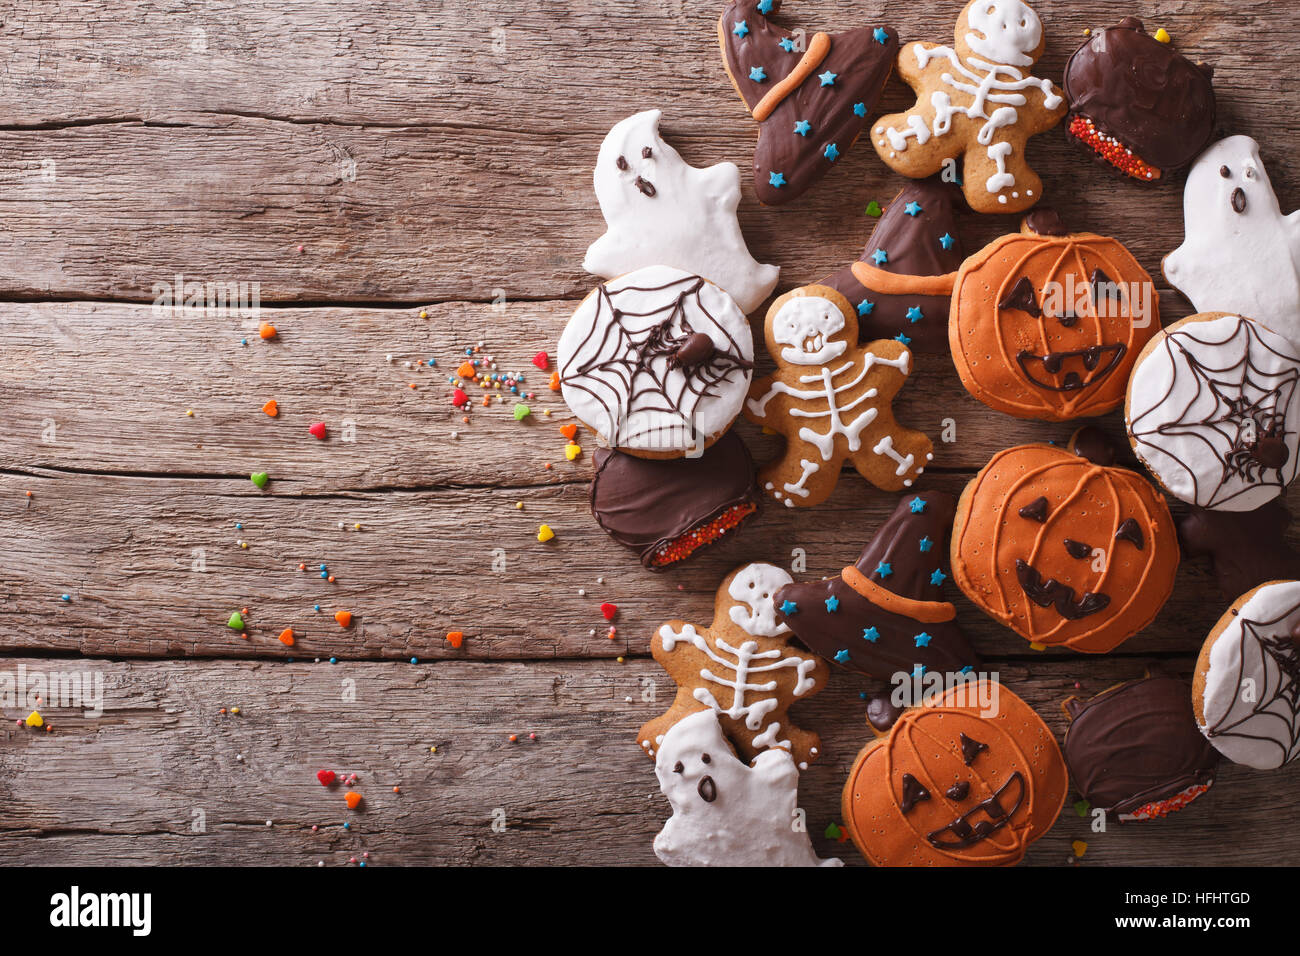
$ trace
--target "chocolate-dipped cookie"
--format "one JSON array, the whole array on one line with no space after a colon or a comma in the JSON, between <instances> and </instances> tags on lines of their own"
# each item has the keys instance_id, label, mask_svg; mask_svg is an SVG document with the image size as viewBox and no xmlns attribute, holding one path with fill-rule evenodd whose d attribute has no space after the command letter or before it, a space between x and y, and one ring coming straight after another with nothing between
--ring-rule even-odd
<instances>
[{"instance_id":1,"label":"chocolate-dipped cookie","mask_svg":"<svg viewBox=\"0 0 1300 956\"><path fill-rule=\"evenodd\" d=\"M857 310L860 342L894 338L916 351L941 354L948 351L948 318L953 283L964 256L958 237L953 202L957 189L936 177L909 183L887 206L859 260L822 280L820 284L834 288L846 297Z\"/></svg>"},{"instance_id":2,"label":"chocolate-dipped cookie","mask_svg":"<svg viewBox=\"0 0 1300 956\"><path fill-rule=\"evenodd\" d=\"M729 534L758 509L759 492L753 461L743 441L733 432L728 432L699 457L674 459L645 459L601 448L594 453L595 474L591 490L591 509L598 523L615 541L637 552L648 570L662 571Z\"/></svg>"},{"instance_id":3,"label":"chocolate-dipped cookie","mask_svg":"<svg viewBox=\"0 0 1300 956\"><path fill-rule=\"evenodd\" d=\"M1065 738L1064 751L1072 782L1086 800L1120 822L1151 819L1177 811L1208 790L1214 780L1219 755L1199 731L1192 711L1191 690L1184 681L1169 677L1150 677L1117 685L1086 701L1071 696L1063 705L1070 722Z\"/></svg>"},{"instance_id":4,"label":"chocolate-dipped cookie","mask_svg":"<svg viewBox=\"0 0 1300 956\"><path fill-rule=\"evenodd\" d=\"M736 90L759 125L759 137L753 160L753 179L759 201L766 205L780 205L798 197L835 166L860 134L893 67L898 50L898 36L894 29L878 25L835 34L786 31L766 19L780 9L780 0L734 0L724 8L717 30L725 68Z\"/></svg>"},{"instance_id":5,"label":"chocolate-dipped cookie","mask_svg":"<svg viewBox=\"0 0 1300 956\"><path fill-rule=\"evenodd\" d=\"M1215 98L1208 68L1192 63L1169 43L1162 43L1147 34L1140 19L1125 16L1116 26L1094 32L1072 55L1065 70L1064 85L1071 112L1068 135L1091 151L1098 159L1138 182L1154 182L1170 171L1187 165L1206 147L1214 131Z\"/></svg>"},{"instance_id":6,"label":"chocolate-dipped cookie","mask_svg":"<svg viewBox=\"0 0 1300 956\"><path fill-rule=\"evenodd\" d=\"M1281 496L1251 511L1243 512L1213 511L1193 506L1175 521L1184 554L1189 557L1209 557L1213 574L1224 596L1231 599L1268 581L1281 578L1300 579L1300 554L1285 541L1286 532L1292 522L1292 516Z\"/></svg>"},{"instance_id":7,"label":"chocolate-dipped cookie","mask_svg":"<svg viewBox=\"0 0 1300 956\"><path fill-rule=\"evenodd\" d=\"M838 575L823 580L786 585L777 593L776 604L782 618L803 644L822 656L860 673L887 680L899 674L919 675L932 671L948 674L977 670L981 660L955 621L955 606L944 598L943 585L948 579L948 541L955 505L952 495L932 491L905 495L890 518L883 523L857 561Z\"/></svg>"}]
</instances>

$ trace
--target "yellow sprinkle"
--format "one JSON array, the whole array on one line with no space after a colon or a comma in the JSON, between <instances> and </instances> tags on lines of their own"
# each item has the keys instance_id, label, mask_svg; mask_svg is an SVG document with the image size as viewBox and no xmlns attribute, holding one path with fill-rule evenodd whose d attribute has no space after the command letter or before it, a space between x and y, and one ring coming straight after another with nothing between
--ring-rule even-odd
<instances>
[{"instance_id":1,"label":"yellow sprinkle","mask_svg":"<svg viewBox=\"0 0 1300 956\"><path fill-rule=\"evenodd\" d=\"M241 549L247 549L248 545L246 541L241 541L239 542Z\"/></svg>"},{"instance_id":2,"label":"yellow sprinkle","mask_svg":"<svg viewBox=\"0 0 1300 956\"><path fill-rule=\"evenodd\" d=\"M1083 35L1088 36L1090 36L1092 32L1090 28L1084 28L1083 33Z\"/></svg>"},{"instance_id":3,"label":"yellow sprinkle","mask_svg":"<svg viewBox=\"0 0 1300 956\"><path fill-rule=\"evenodd\" d=\"M548 524L541 524L537 536L537 540L544 543L554 538L555 534Z\"/></svg>"},{"instance_id":4,"label":"yellow sprinkle","mask_svg":"<svg viewBox=\"0 0 1300 956\"><path fill-rule=\"evenodd\" d=\"M1171 42L1171 38L1167 31L1163 28L1159 28L1154 35L1154 38L1159 42L1168 44L1167 43Z\"/></svg>"},{"instance_id":5,"label":"yellow sprinkle","mask_svg":"<svg viewBox=\"0 0 1300 956\"><path fill-rule=\"evenodd\" d=\"M1030 648L1037 651L1042 651L1046 649L1046 645L1036 642L1030 642Z\"/></svg>"},{"instance_id":6,"label":"yellow sprinkle","mask_svg":"<svg viewBox=\"0 0 1300 956\"><path fill-rule=\"evenodd\" d=\"M517 501L515 506L517 510L522 510L525 504L521 501Z\"/></svg>"},{"instance_id":7,"label":"yellow sprinkle","mask_svg":"<svg viewBox=\"0 0 1300 956\"><path fill-rule=\"evenodd\" d=\"M237 715L241 712L239 707L232 707L229 712L233 715Z\"/></svg>"},{"instance_id":8,"label":"yellow sprinkle","mask_svg":"<svg viewBox=\"0 0 1300 956\"><path fill-rule=\"evenodd\" d=\"M622 656L620 656L616 658L617 662L621 664L625 662L625 658Z\"/></svg>"},{"instance_id":9,"label":"yellow sprinkle","mask_svg":"<svg viewBox=\"0 0 1300 956\"><path fill-rule=\"evenodd\" d=\"M544 415L549 417L551 415L551 411L550 409L546 409L543 413Z\"/></svg>"},{"instance_id":10,"label":"yellow sprinkle","mask_svg":"<svg viewBox=\"0 0 1300 956\"><path fill-rule=\"evenodd\" d=\"M430 753L435 753L438 751L437 750L436 746L432 746L428 749Z\"/></svg>"},{"instance_id":11,"label":"yellow sprinkle","mask_svg":"<svg viewBox=\"0 0 1300 956\"><path fill-rule=\"evenodd\" d=\"M582 449L578 444L572 442L566 445L565 452L566 459L569 461L575 460L581 453Z\"/></svg>"},{"instance_id":12,"label":"yellow sprinkle","mask_svg":"<svg viewBox=\"0 0 1300 956\"><path fill-rule=\"evenodd\" d=\"M39 727L43 725L44 721L42 717L35 709L26 719L25 723L29 727Z\"/></svg>"},{"instance_id":13,"label":"yellow sprinkle","mask_svg":"<svg viewBox=\"0 0 1300 956\"><path fill-rule=\"evenodd\" d=\"M187 417L194 417L194 411L191 409L187 409L185 413Z\"/></svg>"},{"instance_id":14,"label":"yellow sprinkle","mask_svg":"<svg viewBox=\"0 0 1300 956\"><path fill-rule=\"evenodd\" d=\"M428 318L428 314L426 310L422 310L419 314L419 318L424 319Z\"/></svg>"},{"instance_id":15,"label":"yellow sprinkle","mask_svg":"<svg viewBox=\"0 0 1300 956\"><path fill-rule=\"evenodd\" d=\"M1087 842L1081 840L1077 840L1072 842L1071 846L1076 858L1081 858L1086 852L1088 846Z\"/></svg>"},{"instance_id":16,"label":"yellow sprinkle","mask_svg":"<svg viewBox=\"0 0 1300 956\"><path fill-rule=\"evenodd\" d=\"M356 531L360 531L362 527L363 526L359 523L355 523L357 524L354 524L354 530Z\"/></svg>"}]
</instances>

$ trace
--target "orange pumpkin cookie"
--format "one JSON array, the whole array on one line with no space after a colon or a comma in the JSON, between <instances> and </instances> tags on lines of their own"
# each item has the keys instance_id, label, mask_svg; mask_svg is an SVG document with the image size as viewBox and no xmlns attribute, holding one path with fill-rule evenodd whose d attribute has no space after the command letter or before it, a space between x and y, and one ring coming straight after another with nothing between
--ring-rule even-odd
<instances>
[{"instance_id":1,"label":"orange pumpkin cookie","mask_svg":"<svg viewBox=\"0 0 1300 956\"><path fill-rule=\"evenodd\" d=\"M1058 124L1068 109L1061 91L1050 82L1031 73L1046 44L1041 22L1035 11L1019 0L973 0L959 13L952 47L925 42L907 43L898 55L898 74L917 93L917 102L908 112L881 117L872 127L873 144L882 161L904 176L919 178L938 172L959 158L963 161L963 190L971 209L985 213L1012 213L1032 207L1041 197L1041 180L1026 161L1027 139Z\"/></svg>"},{"instance_id":2,"label":"orange pumpkin cookie","mask_svg":"<svg viewBox=\"0 0 1300 956\"><path fill-rule=\"evenodd\" d=\"M859 345L856 310L839 291L824 285L808 285L783 294L770 306L765 323L765 345L777 364L777 372L753 383L743 412L747 418L787 437L785 454L759 471L759 480L766 491L788 507L817 505L830 496L847 459L865 479L883 490L897 491L910 486L933 456L933 447L926 435L897 425L890 404L911 369L911 352L900 341L879 340Z\"/></svg>"},{"instance_id":3,"label":"orange pumpkin cookie","mask_svg":"<svg viewBox=\"0 0 1300 956\"><path fill-rule=\"evenodd\" d=\"M937 699L904 713L886 736L869 743L857 756L842 793L842 813L849 833L861 853L876 866L984 866L1017 864L1029 845L1051 829L1063 806L1068 788L1066 765L1051 731L1031 707L1004 686L988 678L954 684Z\"/></svg>"},{"instance_id":4,"label":"orange pumpkin cookie","mask_svg":"<svg viewBox=\"0 0 1300 956\"><path fill-rule=\"evenodd\" d=\"M1065 646L1081 652L1106 653L1151 623L1171 593L1180 555L1175 529L1166 501L1145 478L1125 468L1111 466L1095 449L1096 429L1082 429L1068 451L1046 444L1023 444L997 453L966 487L958 503L952 539L951 569L957 585L982 610L1032 643ZM1080 455L1086 449L1093 460Z\"/></svg>"},{"instance_id":5,"label":"orange pumpkin cookie","mask_svg":"<svg viewBox=\"0 0 1300 956\"><path fill-rule=\"evenodd\" d=\"M955 281L949 324L950 348L963 385L974 397L991 408L1019 417L1058 421L1103 414L1124 402L1126 382L1141 350L1160 328L1158 300L1151 277L1119 241L1090 233L1068 233L1055 213L1043 208L1026 217L1020 233L999 238L963 262Z\"/></svg>"}]
</instances>

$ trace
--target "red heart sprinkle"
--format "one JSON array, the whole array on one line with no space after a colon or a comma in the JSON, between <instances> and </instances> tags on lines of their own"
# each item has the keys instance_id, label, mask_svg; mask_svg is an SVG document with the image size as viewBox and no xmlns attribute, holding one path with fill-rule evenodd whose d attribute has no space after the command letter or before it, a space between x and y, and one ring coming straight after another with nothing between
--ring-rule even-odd
<instances>
[{"instance_id":1,"label":"red heart sprinkle","mask_svg":"<svg viewBox=\"0 0 1300 956\"><path fill-rule=\"evenodd\" d=\"M602 614L606 620L613 620L618 611L618 607L614 604L610 603L601 603L600 608Z\"/></svg>"},{"instance_id":2,"label":"red heart sprinkle","mask_svg":"<svg viewBox=\"0 0 1300 956\"><path fill-rule=\"evenodd\" d=\"M328 787L335 781L336 775L334 771L330 770L321 770L317 772L316 776L321 785Z\"/></svg>"},{"instance_id":3,"label":"red heart sprinkle","mask_svg":"<svg viewBox=\"0 0 1300 956\"><path fill-rule=\"evenodd\" d=\"M326 437L326 425L322 422L316 422L309 426L309 433L317 439L322 440Z\"/></svg>"},{"instance_id":4,"label":"red heart sprinkle","mask_svg":"<svg viewBox=\"0 0 1300 956\"><path fill-rule=\"evenodd\" d=\"M455 388L453 391L452 402L454 406L461 407L465 405L469 399L467 394L461 388Z\"/></svg>"},{"instance_id":5,"label":"red heart sprinkle","mask_svg":"<svg viewBox=\"0 0 1300 956\"><path fill-rule=\"evenodd\" d=\"M532 364L541 370L545 371L549 364L549 358L547 352L543 351L539 351L532 360Z\"/></svg>"}]
</instances>

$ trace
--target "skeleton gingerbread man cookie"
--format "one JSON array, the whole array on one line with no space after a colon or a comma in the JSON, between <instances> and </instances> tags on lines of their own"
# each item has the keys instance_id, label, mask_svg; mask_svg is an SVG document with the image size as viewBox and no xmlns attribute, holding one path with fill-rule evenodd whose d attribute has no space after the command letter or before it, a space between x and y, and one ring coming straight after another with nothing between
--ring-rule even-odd
<instances>
[{"instance_id":1,"label":"skeleton gingerbread man cookie","mask_svg":"<svg viewBox=\"0 0 1300 956\"><path fill-rule=\"evenodd\" d=\"M714 710L727 737L744 760L752 760L762 751L775 748L789 752L801 769L817 758L820 750L820 737L792 725L786 712L792 703L816 694L826 683L829 668L817 656L788 645L791 628L778 620L774 599L777 590L793 581L787 572L770 564L752 563L733 571L718 588L712 626L702 629L678 619L661 626L651 642L652 654L678 685L678 693L667 712L642 726L637 737L646 754L654 758L670 728L689 714L703 710Z\"/></svg>"},{"instance_id":2,"label":"skeleton gingerbread man cookie","mask_svg":"<svg viewBox=\"0 0 1300 956\"><path fill-rule=\"evenodd\" d=\"M890 404L911 370L911 352L897 340L879 340L859 345L856 311L842 294L827 286L809 285L782 295L770 306L765 323L766 346L779 367L776 373L753 383L743 412L747 418L787 437L785 455L760 470L760 483L768 493L788 507L818 505L832 493L844 461L848 459L862 476L882 490L897 491L910 486L933 456L933 446L924 434L897 425Z\"/></svg>"},{"instance_id":3,"label":"skeleton gingerbread man cookie","mask_svg":"<svg viewBox=\"0 0 1300 956\"><path fill-rule=\"evenodd\" d=\"M963 159L963 191L972 210L984 213L1006 213L1026 210L1041 198L1041 180L1028 164L1025 153L1028 137L1052 129L1067 112L1064 96L1050 81L1033 76L1030 71L1045 46L1041 20L1022 0L972 0L961 12L956 25L954 47L920 42L905 45L898 56L898 73L917 93L917 104L908 112L881 117L873 126L873 144L881 159L897 172L915 179L939 172L949 160Z\"/></svg>"}]
</instances>

